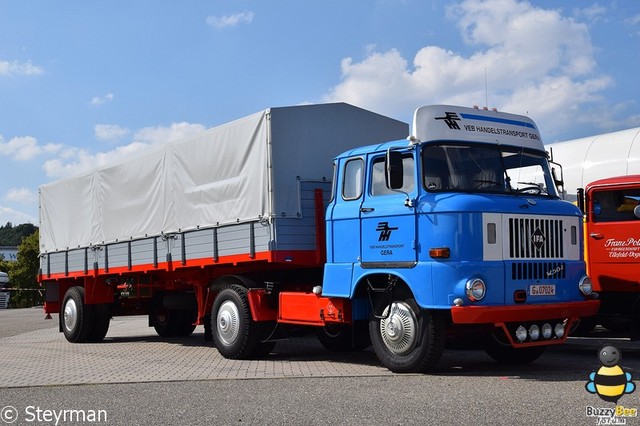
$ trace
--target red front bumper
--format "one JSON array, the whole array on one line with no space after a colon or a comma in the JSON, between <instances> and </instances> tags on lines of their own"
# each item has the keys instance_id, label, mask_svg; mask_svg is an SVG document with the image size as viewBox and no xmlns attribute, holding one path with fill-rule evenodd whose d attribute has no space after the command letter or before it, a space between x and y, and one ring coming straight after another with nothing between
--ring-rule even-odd
<instances>
[{"instance_id":1,"label":"red front bumper","mask_svg":"<svg viewBox=\"0 0 640 426\"><path fill-rule=\"evenodd\" d=\"M584 300L586 301L548 304L505 306L458 306L452 307L451 311L452 319L454 324L484 324L491 323L496 325L506 323L514 322L547 320L565 318L576 319L582 317L594 316L598 311L600 302L597 300Z\"/></svg>"}]
</instances>

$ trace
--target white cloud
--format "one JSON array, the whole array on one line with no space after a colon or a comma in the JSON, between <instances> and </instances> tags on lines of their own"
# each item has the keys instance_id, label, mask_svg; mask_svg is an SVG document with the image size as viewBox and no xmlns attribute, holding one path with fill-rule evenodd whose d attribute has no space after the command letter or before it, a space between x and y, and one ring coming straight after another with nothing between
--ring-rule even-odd
<instances>
[{"instance_id":1,"label":"white cloud","mask_svg":"<svg viewBox=\"0 0 640 426\"><path fill-rule=\"evenodd\" d=\"M629 24L634 26L640 24L640 14L637 14L626 19L625 22Z\"/></svg>"},{"instance_id":2,"label":"white cloud","mask_svg":"<svg viewBox=\"0 0 640 426\"><path fill-rule=\"evenodd\" d=\"M59 151L57 157L46 161L43 165L43 169L48 177L57 178L72 176L87 172L100 167L122 161L148 149L153 146L199 133L206 129L204 125L183 122L174 123L167 127L160 126L156 127L147 127L135 132L133 139L130 143L105 152L91 153L87 149L70 147Z\"/></svg>"},{"instance_id":3,"label":"white cloud","mask_svg":"<svg viewBox=\"0 0 640 426\"><path fill-rule=\"evenodd\" d=\"M606 13L606 8L596 3L588 7L580 9L575 9L573 12L576 17L584 17L590 21L595 22L599 21L601 17L603 17Z\"/></svg>"},{"instance_id":4,"label":"white cloud","mask_svg":"<svg viewBox=\"0 0 640 426\"><path fill-rule=\"evenodd\" d=\"M407 119L415 107L430 103L451 103L464 105L485 104L485 69L487 74L489 106L516 113L528 113L537 121L544 121L545 126L561 126L568 112L578 106L598 99L601 92L613 83L608 76L594 74L596 64L587 26L563 15L557 10L542 9L527 2L512 0L466 0L448 9L448 18L454 20L462 38L473 53L464 54L433 45L421 48L409 62L395 48L384 52L372 52L360 62L345 57L341 62L342 80L323 97L326 102L345 101L379 112Z\"/></svg>"},{"instance_id":5,"label":"white cloud","mask_svg":"<svg viewBox=\"0 0 640 426\"><path fill-rule=\"evenodd\" d=\"M26 204L36 202L38 198L34 192L27 188L10 188L4 198L6 200L11 202L22 203Z\"/></svg>"},{"instance_id":6,"label":"white cloud","mask_svg":"<svg viewBox=\"0 0 640 426\"><path fill-rule=\"evenodd\" d=\"M243 24L249 24L253 21L254 13L250 11L246 11L232 15L216 16L208 16L206 19L206 23L211 26L217 29L222 29L230 27L234 27Z\"/></svg>"},{"instance_id":7,"label":"white cloud","mask_svg":"<svg viewBox=\"0 0 640 426\"><path fill-rule=\"evenodd\" d=\"M147 127L137 131L133 140L151 145L164 143L182 138L199 133L205 130L207 128L200 124L189 123L185 122L171 124L169 127Z\"/></svg>"},{"instance_id":8,"label":"white cloud","mask_svg":"<svg viewBox=\"0 0 640 426\"><path fill-rule=\"evenodd\" d=\"M5 206L0 205L0 224L5 224L9 222L14 224L31 223L36 224L38 223L38 219L26 213L21 212Z\"/></svg>"},{"instance_id":9,"label":"white cloud","mask_svg":"<svg viewBox=\"0 0 640 426\"><path fill-rule=\"evenodd\" d=\"M15 161L28 161L42 154L50 153L54 153L61 149L63 145L57 144L50 144L40 145L37 141L37 139L31 136L17 137L12 138L6 143L0 135L0 155L10 156Z\"/></svg>"},{"instance_id":10,"label":"white cloud","mask_svg":"<svg viewBox=\"0 0 640 426\"><path fill-rule=\"evenodd\" d=\"M43 74L44 71L42 67L34 65L29 61L27 62L20 62L13 60L15 61L0 61L0 76L8 76L23 75L27 76L38 75Z\"/></svg>"},{"instance_id":11,"label":"white cloud","mask_svg":"<svg viewBox=\"0 0 640 426\"><path fill-rule=\"evenodd\" d=\"M112 141L120 139L129 134L129 129L116 125L111 125L101 124L94 126L95 137L99 140L108 141Z\"/></svg>"},{"instance_id":12,"label":"white cloud","mask_svg":"<svg viewBox=\"0 0 640 426\"><path fill-rule=\"evenodd\" d=\"M107 93L106 95L102 96L96 96L91 99L90 102L91 105L98 106L114 100L114 95L111 93Z\"/></svg>"}]
</instances>

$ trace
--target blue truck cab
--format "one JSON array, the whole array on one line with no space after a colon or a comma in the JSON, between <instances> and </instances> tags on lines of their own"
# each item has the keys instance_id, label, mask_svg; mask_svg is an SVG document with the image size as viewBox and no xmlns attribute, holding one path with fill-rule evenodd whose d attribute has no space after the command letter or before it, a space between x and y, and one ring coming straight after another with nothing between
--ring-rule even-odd
<instances>
[{"instance_id":1,"label":"blue truck cab","mask_svg":"<svg viewBox=\"0 0 640 426\"><path fill-rule=\"evenodd\" d=\"M445 340L452 336L477 337L489 355L501 363L527 363L539 358L546 346L565 342L572 324L579 318L595 314L599 306L584 267L582 235L582 215L577 207L558 198L556 179L535 123L527 117L489 110L436 104L415 110L412 135L408 139L353 149L338 156L334 162L333 192L326 214L327 261L324 268L322 297L352 299L352 320L368 324L372 345L381 362L395 372L428 371L442 356Z\"/></svg>"}]
</instances>

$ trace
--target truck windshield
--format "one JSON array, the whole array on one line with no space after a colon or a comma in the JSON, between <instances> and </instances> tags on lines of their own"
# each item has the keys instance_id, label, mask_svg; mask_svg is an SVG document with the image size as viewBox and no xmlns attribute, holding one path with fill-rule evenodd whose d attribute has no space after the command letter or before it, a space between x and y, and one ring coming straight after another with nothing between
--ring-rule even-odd
<instances>
[{"instance_id":1,"label":"truck windshield","mask_svg":"<svg viewBox=\"0 0 640 426\"><path fill-rule=\"evenodd\" d=\"M424 186L428 191L443 192L457 191L464 192L539 195L557 197L557 192L551 176L547 159L545 155L514 147L502 146L446 144L424 146L422 153Z\"/></svg>"}]
</instances>

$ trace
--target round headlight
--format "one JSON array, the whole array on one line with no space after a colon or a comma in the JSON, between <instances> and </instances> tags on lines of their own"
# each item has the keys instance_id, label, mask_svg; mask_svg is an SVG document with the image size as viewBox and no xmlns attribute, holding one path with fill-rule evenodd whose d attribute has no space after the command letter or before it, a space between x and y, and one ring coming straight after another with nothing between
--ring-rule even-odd
<instances>
[{"instance_id":1,"label":"round headlight","mask_svg":"<svg viewBox=\"0 0 640 426\"><path fill-rule=\"evenodd\" d=\"M486 291L486 285L481 279L478 278L467 281L466 286L466 293L469 299L474 302L479 301L485 297Z\"/></svg>"},{"instance_id":2,"label":"round headlight","mask_svg":"<svg viewBox=\"0 0 640 426\"><path fill-rule=\"evenodd\" d=\"M547 339L551 338L553 331L552 327L549 323L545 323L542 327L542 336L546 339Z\"/></svg>"},{"instance_id":3,"label":"round headlight","mask_svg":"<svg viewBox=\"0 0 640 426\"><path fill-rule=\"evenodd\" d=\"M529 336L531 340L537 340L540 336L540 330L538 326L534 324L535 325L531 325L529 329Z\"/></svg>"},{"instance_id":4,"label":"round headlight","mask_svg":"<svg viewBox=\"0 0 640 426\"><path fill-rule=\"evenodd\" d=\"M591 279L587 276L583 276L580 281L579 284L579 289L583 295L587 296L591 294L592 292L592 284Z\"/></svg>"},{"instance_id":5,"label":"round headlight","mask_svg":"<svg viewBox=\"0 0 640 426\"><path fill-rule=\"evenodd\" d=\"M554 327L555 336L561 339L563 337L565 333L565 329L563 324L559 323Z\"/></svg>"},{"instance_id":6,"label":"round headlight","mask_svg":"<svg viewBox=\"0 0 640 426\"><path fill-rule=\"evenodd\" d=\"M519 326L516 331L516 338L521 342L525 341L527 337L527 331L525 327L523 326Z\"/></svg>"}]
</instances>

